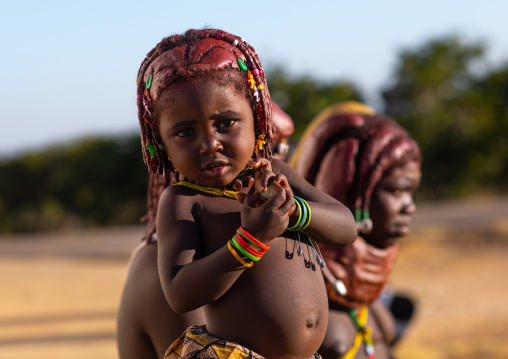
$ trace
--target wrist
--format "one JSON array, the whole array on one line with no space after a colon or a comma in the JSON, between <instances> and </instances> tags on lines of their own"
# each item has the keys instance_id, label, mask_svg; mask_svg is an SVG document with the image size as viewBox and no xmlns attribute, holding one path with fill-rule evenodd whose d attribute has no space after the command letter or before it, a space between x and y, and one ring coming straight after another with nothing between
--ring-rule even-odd
<instances>
[{"instance_id":1,"label":"wrist","mask_svg":"<svg viewBox=\"0 0 508 359\"><path fill-rule=\"evenodd\" d=\"M296 206L298 213L296 222L288 226L287 230L292 231L303 231L310 224L311 218L311 211L310 207L307 202L303 199L297 196L293 196L294 202Z\"/></svg>"},{"instance_id":2,"label":"wrist","mask_svg":"<svg viewBox=\"0 0 508 359\"><path fill-rule=\"evenodd\" d=\"M295 202L294 210L289 216L289 222L288 227L292 227L293 226L297 223L299 218L301 218L301 212L299 206L295 205L297 204Z\"/></svg>"}]
</instances>

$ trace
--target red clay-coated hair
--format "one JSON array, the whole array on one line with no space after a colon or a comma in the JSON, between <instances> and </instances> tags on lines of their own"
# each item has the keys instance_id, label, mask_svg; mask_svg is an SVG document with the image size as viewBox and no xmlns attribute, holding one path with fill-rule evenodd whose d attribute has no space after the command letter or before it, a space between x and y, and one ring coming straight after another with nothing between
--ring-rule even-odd
<instances>
[{"instance_id":1,"label":"red clay-coated hair","mask_svg":"<svg viewBox=\"0 0 508 359\"><path fill-rule=\"evenodd\" d=\"M210 77L223 86L229 85L246 92L246 98L250 100L254 117L254 129L257 136L264 133L266 144L262 150L256 150L255 154L271 159L271 153L268 145L271 139L273 129L271 121L271 104L265 75L260 61L254 49L241 38L221 30L213 29L189 30L182 35L175 35L165 38L151 50L141 64L137 78L137 98L138 116L141 132L141 142L144 161L148 168L150 173L165 175L175 171L164 152L160 150L161 140L158 132L157 105L163 91L177 81L185 80L192 81L197 78ZM254 85L247 81L250 74L255 82ZM224 81L225 77L233 81Z\"/></svg>"}]
</instances>

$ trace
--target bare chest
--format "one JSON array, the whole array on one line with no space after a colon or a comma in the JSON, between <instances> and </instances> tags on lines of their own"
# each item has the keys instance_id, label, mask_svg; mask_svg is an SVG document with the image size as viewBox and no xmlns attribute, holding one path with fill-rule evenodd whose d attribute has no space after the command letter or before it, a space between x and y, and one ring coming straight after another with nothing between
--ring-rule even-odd
<instances>
[{"instance_id":1,"label":"bare chest","mask_svg":"<svg viewBox=\"0 0 508 359\"><path fill-rule=\"evenodd\" d=\"M204 255L208 255L224 245L235 233L241 224L241 212L242 204L235 199L223 197L218 197L214 198L208 198L197 217L202 238L207 239L202 241L202 247L204 250Z\"/></svg>"}]
</instances>

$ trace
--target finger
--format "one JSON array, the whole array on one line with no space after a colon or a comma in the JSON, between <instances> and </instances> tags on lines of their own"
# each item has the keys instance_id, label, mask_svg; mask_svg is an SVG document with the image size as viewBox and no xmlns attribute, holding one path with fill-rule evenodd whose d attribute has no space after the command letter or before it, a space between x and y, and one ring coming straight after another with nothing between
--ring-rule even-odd
<instances>
[{"instance_id":1,"label":"finger","mask_svg":"<svg viewBox=\"0 0 508 359\"><path fill-rule=\"evenodd\" d=\"M256 192L255 192L251 194L248 194L244 199L244 203L242 204L246 205L251 208L255 208L258 200L259 200L258 196L260 195Z\"/></svg>"},{"instance_id":2,"label":"finger","mask_svg":"<svg viewBox=\"0 0 508 359\"><path fill-rule=\"evenodd\" d=\"M261 157L260 158L250 161L249 164L254 170L259 169L263 170L263 168L265 169L272 170L271 163L267 158Z\"/></svg>"},{"instance_id":3,"label":"finger","mask_svg":"<svg viewBox=\"0 0 508 359\"><path fill-rule=\"evenodd\" d=\"M251 167L254 169L255 180L258 181L261 177L265 171L271 171L272 167L271 166L271 162L264 158L259 158L261 159L257 159L250 162Z\"/></svg>"},{"instance_id":4,"label":"finger","mask_svg":"<svg viewBox=\"0 0 508 359\"><path fill-rule=\"evenodd\" d=\"M280 173L276 174L274 173L273 177L269 180L272 181L270 182L277 183L283 187L287 190L289 190L291 189L289 185L289 183L285 175Z\"/></svg>"},{"instance_id":5,"label":"finger","mask_svg":"<svg viewBox=\"0 0 508 359\"><path fill-rule=\"evenodd\" d=\"M285 175L281 174L277 174L272 171L265 171L262 175L259 185L261 187L265 182L267 187L271 185L272 184L276 183L283 187L286 191L288 191L292 193L292 190L287 179ZM265 190L258 189L262 192Z\"/></svg>"},{"instance_id":6,"label":"finger","mask_svg":"<svg viewBox=\"0 0 508 359\"><path fill-rule=\"evenodd\" d=\"M287 176L285 176L281 174L280 177L281 177L278 183L283 187L284 187L286 191L290 191L292 194L292 190L286 177Z\"/></svg>"},{"instance_id":7,"label":"finger","mask_svg":"<svg viewBox=\"0 0 508 359\"><path fill-rule=\"evenodd\" d=\"M275 182L276 177L275 175L271 170L267 170L263 172L262 171L259 181L257 190L260 192L265 192L270 184L274 183L275 185L276 181Z\"/></svg>"}]
</instances>

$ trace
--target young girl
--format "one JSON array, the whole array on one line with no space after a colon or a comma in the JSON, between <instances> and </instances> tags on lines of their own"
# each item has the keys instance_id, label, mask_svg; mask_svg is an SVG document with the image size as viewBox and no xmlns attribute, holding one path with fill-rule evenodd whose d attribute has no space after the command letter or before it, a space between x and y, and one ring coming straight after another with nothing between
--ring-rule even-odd
<instances>
[{"instance_id":1,"label":"young girl","mask_svg":"<svg viewBox=\"0 0 508 359\"><path fill-rule=\"evenodd\" d=\"M177 313L173 311L167 302L161 287L157 266L156 214L160 196L172 181L171 177L150 173L147 197L147 214L143 219L147 224L141 243L134 251L129 262L126 282L124 287L118 314L117 327L117 340L119 355L121 359L137 358L152 359L162 358L166 350L173 341L177 339L186 328L193 324L204 324L205 320L202 308L186 313ZM292 134L294 130L292 118L273 102L272 120L275 131L270 144L274 158L284 159L288 149L287 140Z\"/></svg>"},{"instance_id":2,"label":"young girl","mask_svg":"<svg viewBox=\"0 0 508 359\"><path fill-rule=\"evenodd\" d=\"M396 257L399 239L408 234L411 215L417 210L411 196L419 184L421 159L418 147L405 131L392 121L383 117L364 114L369 108L364 108L361 115L358 108L348 113L339 108L325 110L326 116L318 116L319 120L312 122L290 163L294 164L298 172L312 184L345 203L355 215L360 235L353 245L342 248L334 248L324 245L320 245L327 267L322 270L328 281L327 286L330 303L330 315L326 337L319 352L326 358L391 358L390 345L394 337L393 319L379 302L374 302L385 286Z\"/></svg>"},{"instance_id":3,"label":"young girl","mask_svg":"<svg viewBox=\"0 0 508 359\"><path fill-rule=\"evenodd\" d=\"M277 159L270 163L271 153L268 146L272 133L270 99L262 66L253 48L240 38L220 30L194 30L164 39L146 56L138 75L138 104L144 159L151 172L169 174L174 171L177 182L165 190L160 199L157 221L158 265L162 288L169 303L176 312L187 312L203 306L207 325L190 327L168 350L166 357L227 357L309 358L317 351L325 335L328 313L325 285L319 270L322 259L313 239L333 246L350 244L356 238L356 228L350 211L338 201L311 186L287 165Z\"/></svg>"}]
</instances>

